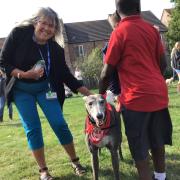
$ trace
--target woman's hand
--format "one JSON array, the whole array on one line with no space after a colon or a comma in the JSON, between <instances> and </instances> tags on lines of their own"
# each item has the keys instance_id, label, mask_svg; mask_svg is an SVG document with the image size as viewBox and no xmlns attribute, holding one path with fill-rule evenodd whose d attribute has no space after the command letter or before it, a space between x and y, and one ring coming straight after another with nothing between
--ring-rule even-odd
<instances>
[{"instance_id":1,"label":"woman's hand","mask_svg":"<svg viewBox=\"0 0 180 180\"><path fill-rule=\"evenodd\" d=\"M29 79L33 79L37 80L43 76L44 72L44 68L40 68L39 70L34 70L34 68L31 69L27 71L22 74L22 78Z\"/></svg>"},{"instance_id":2,"label":"woman's hand","mask_svg":"<svg viewBox=\"0 0 180 180\"><path fill-rule=\"evenodd\" d=\"M82 94L82 95L87 96L94 94L88 90L90 89L88 89L84 86L82 86L76 90Z\"/></svg>"},{"instance_id":3,"label":"woman's hand","mask_svg":"<svg viewBox=\"0 0 180 180\"><path fill-rule=\"evenodd\" d=\"M14 69L11 73L11 76L13 76L19 79L32 79L37 80L43 76L44 72L44 68L40 68L39 70L34 70L34 68L31 69L27 71L26 72L18 69Z\"/></svg>"}]
</instances>

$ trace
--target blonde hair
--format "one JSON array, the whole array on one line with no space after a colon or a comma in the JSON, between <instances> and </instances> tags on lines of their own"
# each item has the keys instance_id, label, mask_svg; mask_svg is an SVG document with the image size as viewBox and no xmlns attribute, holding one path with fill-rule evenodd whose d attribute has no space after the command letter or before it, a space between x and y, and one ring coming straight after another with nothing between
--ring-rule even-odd
<instances>
[{"instance_id":1,"label":"blonde hair","mask_svg":"<svg viewBox=\"0 0 180 180\"><path fill-rule=\"evenodd\" d=\"M171 60L176 50L180 50L180 41L177 41L174 46L171 52Z\"/></svg>"},{"instance_id":2,"label":"blonde hair","mask_svg":"<svg viewBox=\"0 0 180 180\"><path fill-rule=\"evenodd\" d=\"M16 26L20 26L18 27L22 26L35 25L41 17L46 17L53 21L55 24L55 33L54 40L59 44L62 46L64 46L64 41L62 31L62 23L60 23L60 20L57 13L52 9L49 7L40 7L36 13L32 15L32 17L23 21Z\"/></svg>"}]
</instances>

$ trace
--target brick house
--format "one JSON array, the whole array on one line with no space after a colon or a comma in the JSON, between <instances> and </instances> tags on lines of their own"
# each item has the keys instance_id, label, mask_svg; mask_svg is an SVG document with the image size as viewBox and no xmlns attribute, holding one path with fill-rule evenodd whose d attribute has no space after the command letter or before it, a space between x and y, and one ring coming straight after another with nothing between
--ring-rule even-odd
<instances>
[{"instance_id":1,"label":"brick house","mask_svg":"<svg viewBox=\"0 0 180 180\"><path fill-rule=\"evenodd\" d=\"M169 9L164 9L162 13L161 20L161 21L167 28L169 25L169 23L171 19L173 8Z\"/></svg>"},{"instance_id":2,"label":"brick house","mask_svg":"<svg viewBox=\"0 0 180 180\"><path fill-rule=\"evenodd\" d=\"M76 61L78 61L79 58L83 58L91 53L92 49L97 48L95 47L102 48L103 48L106 43L108 42L112 29L107 20L85 21L87 22L66 23L62 23L64 22L60 19L63 29L63 33L64 45L65 55L66 61L72 72L74 71L74 65ZM160 33L163 40L163 35L167 30L166 26L162 24L160 20L150 11L143 11L142 13L142 17L149 22L154 25L158 26L159 28ZM0 38L0 50L1 48L3 43L5 39L6 38Z\"/></svg>"},{"instance_id":3,"label":"brick house","mask_svg":"<svg viewBox=\"0 0 180 180\"><path fill-rule=\"evenodd\" d=\"M0 38L0 51L2 47L4 42L5 38Z\"/></svg>"}]
</instances>

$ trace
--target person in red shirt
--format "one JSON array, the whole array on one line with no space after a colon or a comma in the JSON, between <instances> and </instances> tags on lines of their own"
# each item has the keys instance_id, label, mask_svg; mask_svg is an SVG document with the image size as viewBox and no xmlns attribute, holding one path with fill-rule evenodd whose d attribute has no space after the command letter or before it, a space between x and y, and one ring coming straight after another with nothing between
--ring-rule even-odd
<instances>
[{"instance_id":1,"label":"person in red shirt","mask_svg":"<svg viewBox=\"0 0 180 180\"><path fill-rule=\"evenodd\" d=\"M108 80L113 71L118 70L119 79L121 83L121 94L119 98L122 105L122 114L125 125L125 129L131 153L135 161L140 180L152 180L148 164L148 151L151 150L154 166L154 179L163 180L166 178L165 167L165 144L172 145L172 124L168 109L168 93L166 84L163 77L163 73L166 67L166 62L164 50L161 41L159 33L153 26L141 18L139 8L140 0L116 0L116 7L117 11L121 17L121 21L111 35L105 59L105 63L101 75L99 87L99 93L105 93L108 86Z\"/></svg>"}]
</instances>

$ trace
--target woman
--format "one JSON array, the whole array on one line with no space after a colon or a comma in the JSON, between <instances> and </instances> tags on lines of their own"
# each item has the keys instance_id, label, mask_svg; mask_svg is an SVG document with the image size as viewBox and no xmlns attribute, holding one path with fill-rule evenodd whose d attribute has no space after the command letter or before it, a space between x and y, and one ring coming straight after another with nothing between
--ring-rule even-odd
<instances>
[{"instance_id":1,"label":"woman","mask_svg":"<svg viewBox=\"0 0 180 180\"><path fill-rule=\"evenodd\" d=\"M74 149L73 138L67 124L64 119L60 106L63 105L65 95L63 83L64 83L75 93L79 92L85 95L90 95L89 90L80 84L78 82L70 72L65 62L64 51L62 47L55 41L61 34L61 30L58 15L49 7L47 8L40 8L38 12L31 18L25 21L17 27L14 28L6 40L3 46L0 58L0 62L5 68L8 78L15 77L16 79L15 83L8 95L9 102L14 101L19 112L22 123L26 133L29 147L32 151L32 153L39 167L40 177L41 180L51 180L52 176L49 174L44 155L44 145L42 135L41 125L36 105L37 102L45 115L51 127L69 156L76 174L81 176L85 171L81 165ZM34 68L35 64L40 60L45 60L45 67L40 68L38 69Z\"/></svg>"},{"instance_id":2,"label":"woman","mask_svg":"<svg viewBox=\"0 0 180 180\"><path fill-rule=\"evenodd\" d=\"M171 54L172 62L172 66L174 71L177 73L179 81L178 80L177 91L178 92L180 93L180 41L179 41L177 42L176 42Z\"/></svg>"}]
</instances>

